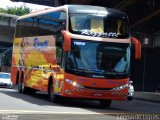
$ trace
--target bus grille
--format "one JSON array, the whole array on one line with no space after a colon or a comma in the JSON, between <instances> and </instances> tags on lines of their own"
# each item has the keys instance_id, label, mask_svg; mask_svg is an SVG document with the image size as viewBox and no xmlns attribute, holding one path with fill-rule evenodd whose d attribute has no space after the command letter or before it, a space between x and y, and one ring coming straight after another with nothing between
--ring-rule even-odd
<instances>
[{"instance_id":1,"label":"bus grille","mask_svg":"<svg viewBox=\"0 0 160 120\"><path fill-rule=\"evenodd\" d=\"M106 91L107 90L108 91L112 89L113 88L98 88L94 87L84 86L85 89L97 90L101 90Z\"/></svg>"}]
</instances>

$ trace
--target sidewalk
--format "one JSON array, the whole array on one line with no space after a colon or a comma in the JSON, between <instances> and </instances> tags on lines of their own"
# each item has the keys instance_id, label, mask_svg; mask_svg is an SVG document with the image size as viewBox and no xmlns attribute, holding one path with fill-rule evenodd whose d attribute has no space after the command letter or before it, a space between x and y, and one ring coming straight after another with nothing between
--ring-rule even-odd
<instances>
[{"instance_id":1,"label":"sidewalk","mask_svg":"<svg viewBox=\"0 0 160 120\"><path fill-rule=\"evenodd\" d=\"M134 99L145 101L151 102L160 103L160 93L156 93L155 91L155 93L151 92L140 92L136 91L134 95Z\"/></svg>"}]
</instances>

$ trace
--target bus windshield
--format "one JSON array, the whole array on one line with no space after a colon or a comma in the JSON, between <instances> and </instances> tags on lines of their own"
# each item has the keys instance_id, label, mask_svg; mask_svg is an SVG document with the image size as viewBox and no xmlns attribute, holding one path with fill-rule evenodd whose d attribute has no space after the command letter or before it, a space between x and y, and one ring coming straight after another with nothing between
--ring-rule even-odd
<instances>
[{"instance_id":1,"label":"bus windshield","mask_svg":"<svg viewBox=\"0 0 160 120\"><path fill-rule=\"evenodd\" d=\"M89 75L90 73L91 77L94 77L100 75L102 76L99 78L113 78L119 76L117 77L123 78L129 75L130 57L130 44L122 43L121 44L117 43L103 42L92 41L76 40L72 40L71 46L71 50L72 51L68 52L66 68L71 73L78 73L83 76L84 75Z\"/></svg>"},{"instance_id":2,"label":"bus windshield","mask_svg":"<svg viewBox=\"0 0 160 120\"><path fill-rule=\"evenodd\" d=\"M72 33L84 35L96 37L104 37L121 38L128 38L129 36L129 32L128 23L126 19L122 17L123 18L119 18L109 17L107 15L91 14L84 14L80 13L78 14L71 14L70 17L70 30Z\"/></svg>"}]
</instances>

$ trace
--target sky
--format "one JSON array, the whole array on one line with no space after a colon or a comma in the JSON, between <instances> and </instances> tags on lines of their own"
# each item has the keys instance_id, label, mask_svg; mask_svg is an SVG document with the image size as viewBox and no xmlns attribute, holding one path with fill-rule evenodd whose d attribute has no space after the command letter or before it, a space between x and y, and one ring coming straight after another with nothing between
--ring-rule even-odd
<instances>
[{"instance_id":1,"label":"sky","mask_svg":"<svg viewBox=\"0 0 160 120\"><path fill-rule=\"evenodd\" d=\"M9 0L0 0L0 8L14 7L16 6L17 7L24 5L24 4L28 7L33 11L40 10L41 9L48 8L48 6L39 5L27 3L19 2L12 2Z\"/></svg>"}]
</instances>

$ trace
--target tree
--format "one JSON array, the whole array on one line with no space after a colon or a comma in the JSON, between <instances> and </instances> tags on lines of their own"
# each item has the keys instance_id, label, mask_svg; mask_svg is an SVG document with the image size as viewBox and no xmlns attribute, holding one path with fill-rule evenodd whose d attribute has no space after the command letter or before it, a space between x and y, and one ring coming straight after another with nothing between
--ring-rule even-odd
<instances>
[{"instance_id":1,"label":"tree","mask_svg":"<svg viewBox=\"0 0 160 120\"><path fill-rule=\"evenodd\" d=\"M0 8L0 13L6 13L6 10L2 8Z\"/></svg>"},{"instance_id":2,"label":"tree","mask_svg":"<svg viewBox=\"0 0 160 120\"><path fill-rule=\"evenodd\" d=\"M7 7L6 9L0 8L0 13L5 13L15 15L21 16L27 14L31 12L31 9L24 5L23 6L17 7Z\"/></svg>"}]
</instances>

